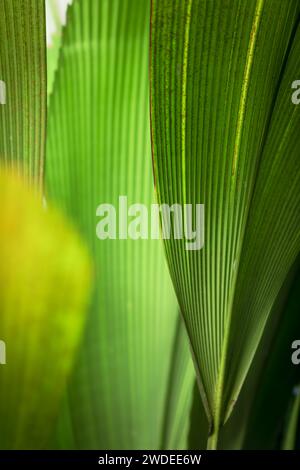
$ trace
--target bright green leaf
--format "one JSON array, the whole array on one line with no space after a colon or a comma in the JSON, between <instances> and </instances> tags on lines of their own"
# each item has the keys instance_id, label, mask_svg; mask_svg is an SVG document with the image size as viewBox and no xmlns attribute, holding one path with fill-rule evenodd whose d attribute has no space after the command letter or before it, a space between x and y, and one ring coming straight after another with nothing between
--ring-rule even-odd
<instances>
[{"instance_id":1,"label":"bright green leaf","mask_svg":"<svg viewBox=\"0 0 300 470\"><path fill-rule=\"evenodd\" d=\"M63 32L61 53L52 95L50 99L47 156L47 195L65 209L83 233L93 253L96 270L96 290L82 349L61 417L56 438L60 447L115 449L158 448L162 445L175 445L186 442L187 426L183 425L174 438L168 434L165 440L165 407L168 399L177 406L175 426L183 422L188 398L188 386L185 378L183 395L176 390L179 402L168 395L176 330L178 307L165 263L161 242L157 240L98 240L96 234L97 217L96 210L101 203L113 204L118 212L119 196L128 196L128 204L143 203L149 208L154 199L151 163L148 82L148 60L150 4L148 0L75 0L68 12L67 25ZM189 348L184 347L182 361L188 363ZM190 391L193 383L193 372L190 368Z\"/></svg>"}]
</instances>

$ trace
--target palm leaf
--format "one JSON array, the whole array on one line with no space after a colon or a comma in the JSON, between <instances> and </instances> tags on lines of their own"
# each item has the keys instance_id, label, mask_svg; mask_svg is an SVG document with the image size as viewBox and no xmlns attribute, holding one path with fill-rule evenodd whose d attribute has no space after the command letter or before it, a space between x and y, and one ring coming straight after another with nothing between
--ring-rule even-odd
<instances>
[{"instance_id":1,"label":"palm leaf","mask_svg":"<svg viewBox=\"0 0 300 470\"><path fill-rule=\"evenodd\" d=\"M283 422L290 400L291 392L295 387L299 379L299 371L291 362L291 345L294 340L295 332L299 329L300 321L297 312L300 283L299 270L299 260L297 260L286 279L276 300L259 346L246 379L244 383L237 403L225 427L221 429L219 440L219 448L225 450L256 449L276 449L280 440L279 436L282 430ZM200 398L199 392L194 394L193 401L193 409L197 411L191 415L189 442L195 449L200 448L199 422L201 418Z\"/></svg>"},{"instance_id":2,"label":"palm leaf","mask_svg":"<svg viewBox=\"0 0 300 470\"><path fill-rule=\"evenodd\" d=\"M183 1L153 0L151 27L151 102L154 169L159 202L170 204L205 204L205 245L201 251L186 251L185 240L170 239L165 241L168 264L192 345L199 386L210 425L210 446L215 447L219 428L230 414L250 365L272 306L285 277L299 250L299 221L295 216L299 196L296 192L299 174L296 155L299 137L296 127L298 112L288 96L291 80L299 66L297 57L298 39L293 43L300 2L259 0L255 1L187 0ZM291 46L293 58L286 64ZM284 228L277 222L283 217ZM283 85L277 93L284 72Z\"/></svg>"},{"instance_id":3,"label":"palm leaf","mask_svg":"<svg viewBox=\"0 0 300 470\"><path fill-rule=\"evenodd\" d=\"M45 147L46 109L46 41L45 18L45 6L43 1L29 0L0 0L0 41L1 45L0 58L0 80L4 81L6 86L6 105L0 105L0 161L3 165L10 166L17 162L29 181L42 185Z\"/></svg>"},{"instance_id":4,"label":"palm leaf","mask_svg":"<svg viewBox=\"0 0 300 470\"><path fill-rule=\"evenodd\" d=\"M56 443L63 448L158 448L162 444L168 388L176 330L178 309L159 240L99 240L96 236L96 209L100 203L109 203L118 208L119 195L127 195L129 204L138 202L149 206L154 201L151 162L148 96L148 70L149 2L138 0L76 0L68 11L67 25L63 32L62 47L52 95L50 100L47 155L47 195L59 204L72 218L86 239L93 254L96 273L96 289L83 345L59 422ZM185 413L186 405L181 398L173 401L179 421L180 407ZM184 443L187 426L175 435L177 442ZM183 359L189 352L185 344L182 354ZM190 368L190 388L194 379ZM185 382L185 395L188 387ZM171 444L169 436L166 443Z\"/></svg>"},{"instance_id":5,"label":"palm leaf","mask_svg":"<svg viewBox=\"0 0 300 470\"><path fill-rule=\"evenodd\" d=\"M300 244L300 220L298 208L300 201L299 185L300 177L299 145L300 141L299 129L300 111L291 101L290 85L294 76L300 68L300 27L298 26L287 61L275 104L269 130L261 160L243 242L243 249L233 305L232 326L228 341L228 356L226 369L227 383L225 390L227 397L227 416L230 412L231 405L236 399L262 334L270 312L282 285L299 252ZM243 316L238 314L244 312Z\"/></svg>"}]
</instances>

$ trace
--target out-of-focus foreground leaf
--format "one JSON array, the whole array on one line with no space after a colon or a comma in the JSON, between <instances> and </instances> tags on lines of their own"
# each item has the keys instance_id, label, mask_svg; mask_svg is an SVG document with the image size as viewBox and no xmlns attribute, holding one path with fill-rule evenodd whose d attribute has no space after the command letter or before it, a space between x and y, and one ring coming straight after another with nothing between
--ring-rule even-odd
<instances>
[{"instance_id":1,"label":"out-of-focus foreground leaf","mask_svg":"<svg viewBox=\"0 0 300 470\"><path fill-rule=\"evenodd\" d=\"M299 220L297 213L299 202L299 159L297 155L299 147L299 109L291 103L290 84L299 69L299 39L294 39L292 57L286 64L295 31L299 10L299 1L259 0L253 2L217 0L152 0L151 53L151 103L154 167L159 202L170 204L205 204L205 245L201 251L186 251L185 240L166 240L166 253L171 274L192 345L200 390L210 425L209 447L217 446L218 430L231 413L264 329L271 308L299 249ZM284 72L284 81L278 96L279 85Z\"/></svg>"},{"instance_id":2,"label":"out-of-focus foreground leaf","mask_svg":"<svg viewBox=\"0 0 300 470\"><path fill-rule=\"evenodd\" d=\"M0 337L6 347L6 364L0 365L0 448L7 449L42 448L46 446L54 426L60 403L73 362L74 356L82 331L90 288L90 264L87 252L78 236L59 214L51 209L46 210L41 207L40 198L17 177L0 170L0 196L1 204L0 227Z\"/></svg>"},{"instance_id":3,"label":"out-of-focus foreground leaf","mask_svg":"<svg viewBox=\"0 0 300 470\"><path fill-rule=\"evenodd\" d=\"M187 427L184 423L189 397L187 380L192 391L193 371L187 356L189 352L187 344L180 340L178 347L174 347L178 314L178 308L159 240L99 240L96 236L96 226L100 219L95 212L100 203L114 204L118 215L119 195L128 196L128 204L141 203L149 206L154 201L151 163L148 85L148 56L150 4L148 0L75 0L68 12L67 25L63 32L62 48L49 109L47 160L47 194L65 209L83 233L93 253L96 270L96 290L84 341L58 426L57 441L61 447L114 449L158 448L162 445L185 447ZM173 350L187 366L182 370L184 391L175 390L178 400L170 396L171 371L178 358L173 355ZM173 429L168 420L173 415L176 422ZM168 402L175 408L164 413Z\"/></svg>"},{"instance_id":4,"label":"out-of-focus foreground leaf","mask_svg":"<svg viewBox=\"0 0 300 470\"><path fill-rule=\"evenodd\" d=\"M30 0L0 0L0 78L5 84L6 103L0 106L0 161L2 165L11 166L17 161L29 181L42 185L45 147L46 107L46 44L45 11L44 1Z\"/></svg>"}]
</instances>

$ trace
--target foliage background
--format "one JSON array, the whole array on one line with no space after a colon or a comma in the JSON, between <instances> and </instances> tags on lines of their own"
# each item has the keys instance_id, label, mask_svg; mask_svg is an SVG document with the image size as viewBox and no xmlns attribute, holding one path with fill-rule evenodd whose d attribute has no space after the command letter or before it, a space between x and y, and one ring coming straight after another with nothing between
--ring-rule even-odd
<instances>
[{"instance_id":1,"label":"foliage background","mask_svg":"<svg viewBox=\"0 0 300 470\"><path fill-rule=\"evenodd\" d=\"M299 0L74 0L65 16L68 0L42 0L0 0L0 76L8 85L8 104L0 107L0 173L2 213L0 219L0 338L7 342L7 364L0 369L0 448L123 449L169 449L238 448L286 449L299 447L299 369L291 363L291 344L299 333L299 179L299 108L291 103L291 83L300 74ZM200 202L206 204L205 247L198 253L185 253L182 241L128 240L98 240L95 235L97 206L104 201L117 205L119 195L127 195L130 202Z\"/></svg>"}]
</instances>

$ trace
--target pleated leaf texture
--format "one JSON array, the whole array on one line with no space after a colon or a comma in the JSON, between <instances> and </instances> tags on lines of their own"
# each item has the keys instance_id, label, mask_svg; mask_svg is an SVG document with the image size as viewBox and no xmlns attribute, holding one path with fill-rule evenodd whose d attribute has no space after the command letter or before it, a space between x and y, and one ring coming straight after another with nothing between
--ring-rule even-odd
<instances>
[{"instance_id":1,"label":"pleated leaf texture","mask_svg":"<svg viewBox=\"0 0 300 470\"><path fill-rule=\"evenodd\" d=\"M299 109L291 101L291 85L299 73L299 36L296 32L300 2L292 0L227 1L223 0L153 0L151 22L151 103L154 170L158 201L169 204L204 204L204 247L197 251L186 251L185 240L170 239L165 241L168 264L192 346L199 387L210 425L209 447L216 448L219 428L229 417L256 350L274 301L299 250Z\"/></svg>"},{"instance_id":2,"label":"pleated leaf texture","mask_svg":"<svg viewBox=\"0 0 300 470\"><path fill-rule=\"evenodd\" d=\"M20 170L25 174L28 180L42 186L45 149L46 107L47 92L46 87L46 36L45 13L45 2L34 0L0 0L0 92L1 96L0 103L0 161L2 165L13 166L18 162Z\"/></svg>"},{"instance_id":3,"label":"pleated leaf texture","mask_svg":"<svg viewBox=\"0 0 300 470\"><path fill-rule=\"evenodd\" d=\"M1 205L0 228L0 330L1 346L0 385L0 449L40 449L45 448L53 431L59 407L73 363L86 316L91 288L91 265L87 250L74 230L57 211L49 208L45 210L41 205L37 190L30 189L18 175L0 169L0 193Z\"/></svg>"},{"instance_id":4,"label":"pleated leaf texture","mask_svg":"<svg viewBox=\"0 0 300 470\"><path fill-rule=\"evenodd\" d=\"M149 208L154 199L150 141L148 65L150 6L149 0L75 0L68 11L66 27L63 31L62 46L49 107L46 177L47 198L52 199L66 211L79 228L92 251L95 267L96 287L85 336L77 364L61 412L55 443L58 447L69 448L134 449L138 448L185 447L187 439L188 414L194 375L186 336L179 334L183 324L178 325L178 306L166 265L161 241L143 239L101 240L96 237L96 227L101 218L96 216L97 207L105 202L114 205L118 219L119 196L127 196L129 205L140 202Z\"/></svg>"}]
</instances>

